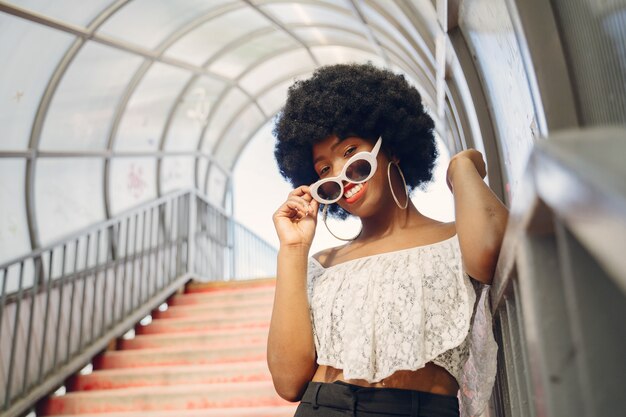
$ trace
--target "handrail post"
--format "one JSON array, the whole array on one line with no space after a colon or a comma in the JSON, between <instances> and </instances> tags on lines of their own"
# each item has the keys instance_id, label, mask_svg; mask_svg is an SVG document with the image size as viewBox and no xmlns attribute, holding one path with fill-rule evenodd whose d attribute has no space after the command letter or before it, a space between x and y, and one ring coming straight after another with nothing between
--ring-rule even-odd
<instances>
[{"instance_id":1,"label":"handrail post","mask_svg":"<svg viewBox=\"0 0 626 417\"><path fill-rule=\"evenodd\" d=\"M187 240L187 265L186 272L195 275L195 258L196 236L196 227L197 203L196 190L191 190L188 195L189 200L187 217L188 221Z\"/></svg>"}]
</instances>

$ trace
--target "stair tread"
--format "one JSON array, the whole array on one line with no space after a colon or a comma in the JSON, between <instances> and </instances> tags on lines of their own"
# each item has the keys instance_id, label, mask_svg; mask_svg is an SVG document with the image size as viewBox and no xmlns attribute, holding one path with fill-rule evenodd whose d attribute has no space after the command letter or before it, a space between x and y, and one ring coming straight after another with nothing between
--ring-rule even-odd
<instances>
[{"instance_id":1,"label":"stair tread","mask_svg":"<svg viewBox=\"0 0 626 417\"><path fill-rule=\"evenodd\" d=\"M264 278L245 280L216 281L208 282L192 281L187 284L184 291L202 292L203 291L209 292L220 291L228 291L249 288L269 286L275 287L276 283L276 278L272 277Z\"/></svg>"},{"instance_id":2,"label":"stair tread","mask_svg":"<svg viewBox=\"0 0 626 417\"><path fill-rule=\"evenodd\" d=\"M259 393L263 390L274 390L273 385L271 381L244 381L246 382L229 383L201 384L197 384L165 386L158 386L132 387L113 390L81 391L69 392L62 395L54 395L49 398L54 400L65 399L71 399L93 397L114 397L116 398L148 395L155 396L162 396L168 394L187 394L192 395L218 392L223 393L253 390Z\"/></svg>"},{"instance_id":3,"label":"stair tread","mask_svg":"<svg viewBox=\"0 0 626 417\"><path fill-rule=\"evenodd\" d=\"M258 367L267 369L267 365L265 361L243 361L241 362L218 363L212 364L190 365L152 366L154 367L136 368L128 368L108 369L94 370L89 374L81 375L81 377L88 377L91 375L119 375L150 374L157 374L165 372L169 373L188 372L196 372L200 373L210 371L214 371L222 369L228 369L239 368L248 369Z\"/></svg>"},{"instance_id":4,"label":"stair tread","mask_svg":"<svg viewBox=\"0 0 626 417\"><path fill-rule=\"evenodd\" d=\"M235 350L250 351L257 351L259 346L257 345L247 346L249 345L238 346L236 350L228 346L220 346L213 348L209 345L196 345L193 346L169 347L171 346L156 348L135 349L111 351L106 352L102 355L111 357L130 356L148 356L152 354L181 353L194 353L212 351L231 351Z\"/></svg>"},{"instance_id":5,"label":"stair tread","mask_svg":"<svg viewBox=\"0 0 626 417\"><path fill-rule=\"evenodd\" d=\"M134 338L152 338L156 339L161 338L182 338L187 337L191 338L195 336L211 334L217 336L223 335L226 336L241 335L242 337L253 336L260 334L267 334L267 329L248 328L242 329L226 328L212 330L210 333L206 331L193 331L168 334L169 333L149 334L140 334L135 336Z\"/></svg>"},{"instance_id":6,"label":"stair tread","mask_svg":"<svg viewBox=\"0 0 626 417\"><path fill-rule=\"evenodd\" d=\"M187 284L184 293L173 296L166 311L155 313L152 322L145 326L137 326L135 338L120 341L121 350L107 351L94 361L95 370L89 374L77 376L72 385L76 391L49 397L41 410L48 416L72 415L78 417L100 417L106 415L113 417L282 417L293 416L297 405L280 398L275 391L265 358L269 322L275 289L275 278L236 283Z\"/></svg>"}]
</instances>

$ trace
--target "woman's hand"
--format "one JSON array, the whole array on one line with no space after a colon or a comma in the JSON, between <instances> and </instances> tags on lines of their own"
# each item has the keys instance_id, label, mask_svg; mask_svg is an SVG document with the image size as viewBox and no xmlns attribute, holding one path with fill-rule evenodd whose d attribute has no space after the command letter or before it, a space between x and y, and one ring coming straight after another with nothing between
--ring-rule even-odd
<instances>
[{"instance_id":1,"label":"woman's hand","mask_svg":"<svg viewBox=\"0 0 626 417\"><path fill-rule=\"evenodd\" d=\"M300 186L289 193L287 200L278 209L273 216L273 220L280 242L280 246L303 246L310 247L315 233L319 203L312 198L309 190L309 186Z\"/></svg>"},{"instance_id":2,"label":"woman's hand","mask_svg":"<svg viewBox=\"0 0 626 417\"><path fill-rule=\"evenodd\" d=\"M467 149L458 153L451 158L447 171L446 178L447 184L450 190L453 191L452 179L455 172L464 166L470 168L472 164L474 168L483 179L486 177L486 165L482 154L478 151L474 149Z\"/></svg>"}]
</instances>

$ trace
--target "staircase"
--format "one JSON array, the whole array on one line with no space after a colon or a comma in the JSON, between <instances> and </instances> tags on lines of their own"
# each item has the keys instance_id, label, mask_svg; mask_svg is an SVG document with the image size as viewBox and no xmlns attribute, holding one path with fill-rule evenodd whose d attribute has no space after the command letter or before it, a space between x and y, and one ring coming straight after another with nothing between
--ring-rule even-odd
<instances>
[{"instance_id":1,"label":"staircase","mask_svg":"<svg viewBox=\"0 0 626 417\"><path fill-rule=\"evenodd\" d=\"M153 314L151 323L137 326L134 338L118 340L117 350L108 351L93 360L93 373L75 375L67 385L67 394L50 396L38 408L38 415L53 416L100 417L105 415L115 417L193 417L274 417L293 416L297 405L281 399L275 392L266 363L266 345L275 285L275 279L187 284L183 293L173 296Z\"/></svg>"}]
</instances>

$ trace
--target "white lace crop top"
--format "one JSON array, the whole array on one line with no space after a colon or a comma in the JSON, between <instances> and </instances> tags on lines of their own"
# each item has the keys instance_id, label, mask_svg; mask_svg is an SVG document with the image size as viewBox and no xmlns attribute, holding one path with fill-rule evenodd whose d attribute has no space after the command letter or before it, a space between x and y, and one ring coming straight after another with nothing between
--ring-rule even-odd
<instances>
[{"instance_id":1,"label":"white lace crop top","mask_svg":"<svg viewBox=\"0 0 626 417\"><path fill-rule=\"evenodd\" d=\"M325 268L315 258L310 258L308 264L308 295L318 364L343 370L345 379L364 379L371 383L380 381L399 370L417 370L430 361L445 368L458 381L460 388L458 395L461 416L476 416L482 413L490 396L495 377L497 346L494 340L488 298L489 287L471 279L463 270L457 235L433 244L359 258Z\"/></svg>"}]
</instances>

